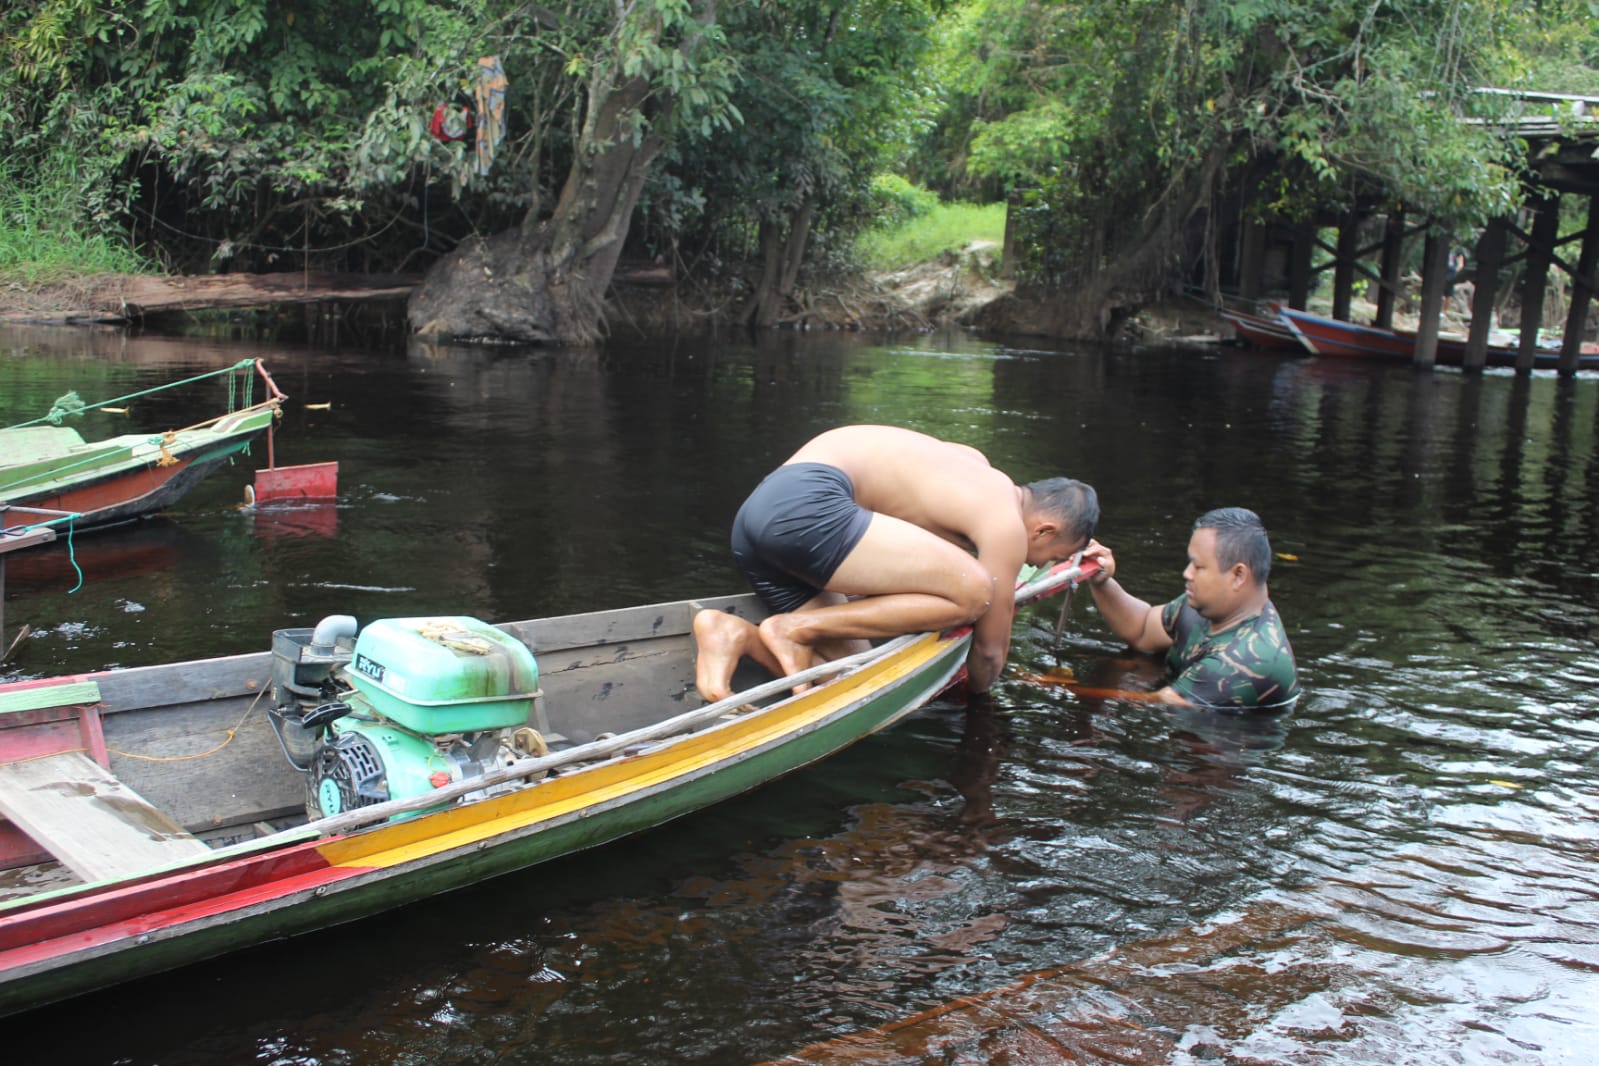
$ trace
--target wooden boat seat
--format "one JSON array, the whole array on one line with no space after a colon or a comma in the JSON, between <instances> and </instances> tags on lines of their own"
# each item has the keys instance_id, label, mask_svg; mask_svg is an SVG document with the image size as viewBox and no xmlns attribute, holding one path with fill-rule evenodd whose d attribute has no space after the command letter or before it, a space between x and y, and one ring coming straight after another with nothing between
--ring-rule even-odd
<instances>
[{"instance_id":1,"label":"wooden boat seat","mask_svg":"<svg viewBox=\"0 0 1599 1066\"><path fill-rule=\"evenodd\" d=\"M135 875L159 866L210 852L209 848L82 752L68 752L39 758L0 764L0 811L76 875L90 882Z\"/></svg>"},{"instance_id":2,"label":"wooden boat seat","mask_svg":"<svg viewBox=\"0 0 1599 1066\"><path fill-rule=\"evenodd\" d=\"M30 463L58 458L83 445L84 440L77 430L70 427L46 426L7 429L4 436L8 465Z\"/></svg>"}]
</instances>

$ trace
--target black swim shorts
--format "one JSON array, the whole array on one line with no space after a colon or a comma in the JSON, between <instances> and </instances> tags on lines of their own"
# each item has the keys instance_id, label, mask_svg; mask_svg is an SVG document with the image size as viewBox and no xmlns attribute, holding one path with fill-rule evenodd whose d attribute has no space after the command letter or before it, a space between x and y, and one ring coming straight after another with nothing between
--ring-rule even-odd
<instances>
[{"instance_id":1,"label":"black swim shorts","mask_svg":"<svg viewBox=\"0 0 1599 1066\"><path fill-rule=\"evenodd\" d=\"M763 602L776 614L795 610L818 594L864 535L873 515L855 502L852 482L842 470L821 463L796 463L778 467L759 484L739 510L732 527L732 549L736 565Z\"/></svg>"}]
</instances>

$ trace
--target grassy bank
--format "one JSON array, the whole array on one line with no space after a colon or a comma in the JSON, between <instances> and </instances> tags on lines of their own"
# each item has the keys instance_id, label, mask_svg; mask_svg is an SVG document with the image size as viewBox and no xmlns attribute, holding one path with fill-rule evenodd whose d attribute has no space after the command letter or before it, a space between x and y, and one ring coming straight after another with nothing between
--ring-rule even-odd
<instances>
[{"instance_id":1,"label":"grassy bank","mask_svg":"<svg viewBox=\"0 0 1599 1066\"><path fill-rule=\"evenodd\" d=\"M88 213L69 174L62 172L23 171L0 161L0 284L34 286L58 284L80 277L109 273L141 274L157 272L155 265L119 240L100 231Z\"/></svg>"},{"instance_id":2,"label":"grassy bank","mask_svg":"<svg viewBox=\"0 0 1599 1066\"><path fill-rule=\"evenodd\" d=\"M896 270L913 264L937 260L945 252L958 252L976 240L1000 244L1004 236L1005 208L1003 204L978 205L963 203L940 203L923 213L894 226L867 231L856 244L857 256L871 270Z\"/></svg>"}]
</instances>

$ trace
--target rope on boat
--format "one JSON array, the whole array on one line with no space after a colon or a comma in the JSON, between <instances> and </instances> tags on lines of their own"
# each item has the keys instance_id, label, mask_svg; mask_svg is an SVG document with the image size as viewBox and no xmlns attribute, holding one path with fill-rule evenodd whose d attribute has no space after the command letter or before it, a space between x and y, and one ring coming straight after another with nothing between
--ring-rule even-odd
<instances>
[{"instance_id":1,"label":"rope on boat","mask_svg":"<svg viewBox=\"0 0 1599 1066\"><path fill-rule=\"evenodd\" d=\"M229 746L262 699L272 689L269 684L262 682L261 689L234 726L224 731L225 736L222 741L206 751L180 756L157 756L128 752L106 746L109 753L131 759L152 762L180 762L207 757Z\"/></svg>"},{"instance_id":2,"label":"rope on boat","mask_svg":"<svg viewBox=\"0 0 1599 1066\"><path fill-rule=\"evenodd\" d=\"M228 413L175 430L166 430L146 438L143 444L160 449L161 458L156 461L158 466L168 466L177 462L167 449L178 434L204 428L238 412L250 411L256 406L253 401L254 374L246 374L242 387L237 380L240 372L255 367L259 360L245 359L232 366L91 405L86 405L71 391L55 401L50 412L45 416L4 428L17 430L43 422L59 425L66 417L79 415L89 406L102 407L221 375L228 375ZM59 473L67 473L105 461L106 453L92 451L79 461L58 467ZM28 482L25 477L20 480L0 486L0 493ZM66 519L57 519L47 522L36 522L19 528L24 531L40 525L49 525ZM282 397L269 397L258 406L270 406L279 402ZM251 455L250 445L245 443L242 454ZM126 449L130 455L137 445L131 445ZM242 399L243 407L234 407Z\"/></svg>"},{"instance_id":3,"label":"rope on boat","mask_svg":"<svg viewBox=\"0 0 1599 1066\"><path fill-rule=\"evenodd\" d=\"M49 413L38 418L6 427L10 429L23 428L43 422L59 425L65 417L79 415L89 407L101 407L115 404L222 375L230 375L253 368L255 359L245 359L231 366L137 392L92 404L84 404L72 391L57 400ZM249 405L248 398L253 388L253 376L245 385L245 404ZM229 403L231 412L234 399L234 380L229 378Z\"/></svg>"},{"instance_id":4,"label":"rope on boat","mask_svg":"<svg viewBox=\"0 0 1599 1066\"><path fill-rule=\"evenodd\" d=\"M12 536L20 537L35 529L65 523L68 558L77 576L77 583L67 592L71 594L79 590L83 584L83 573L76 560L74 542L75 520L83 515L79 512L64 512L55 518L42 520L0 528L0 540ZM41 509L25 508L18 506L17 510L32 510L41 513L59 513ZM0 501L0 512L11 510Z\"/></svg>"},{"instance_id":5,"label":"rope on boat","mask_svg":"<svg viewBox=\"0 0 1599 1066\"><path fill-rule=\"evenodd\" d=\"M77 578L76 584L66 594L73 594L83 587L84 579L83 572L76 560L74 536L75 530L75 519L81 516L79 512L74 512L65 519L66 525L66 537L69 562L73 568Z\"/></svg>"},{"instance_id":6,"label":"rope on boat","mask_svg":"<svg viewBox=\"0 0 1599 1066\"><path fill-rule=\"evenodd\" d=\"M207 757L228 746L235 738L260 701L270 690L270 685L263 683L260 691L234 726L225 730L225 738L220 743L205 751L182 756L155 756L124 751L108 745L105 749L108 753L131 759L152 762L180 762ZM58 751L50 751L36 755L6 760L10 762L23 763L73 752L90 754L86 746Z\"/></svg>"}]
</instances>

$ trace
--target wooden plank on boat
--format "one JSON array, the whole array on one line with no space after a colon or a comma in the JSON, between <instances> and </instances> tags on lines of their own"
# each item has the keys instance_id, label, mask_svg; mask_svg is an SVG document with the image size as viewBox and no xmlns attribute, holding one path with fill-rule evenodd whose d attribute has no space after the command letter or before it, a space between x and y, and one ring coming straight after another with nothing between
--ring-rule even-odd
<instances>
[{"instance_id":1,"label":"wooden plank on boat","mask_svg":"<svg viewBox=\"0 0 1599 1066\"><path fill-rule=\"evenodd\" d=\"M88 757L76 751L28 761L0 764L0 811L73 872L89 882L129 876L211 850Z\"/></svg>"},{"instance_id":2,"label":"wooden plank on boat","mask_svg":"<svg viewBox=\"0 0 1599 1066\"><path fill-rule=\"evenodd\" d=\"M105 710L109 714L148 708L163 708L176 704L206 701L245 695L255 696L270 685L272 663L269 651L182 663L131 668L107 672L98 676Z\"/></svg>"},{"instance_id":3,"label":"wooden plank on boat","mask_svg":"<svg viewBox=\"0 0 1599 1066\"><path fill-rule=\"evenodd\" d=\"M0 694L0 714L98 703L101 697L98 684L92 680L59 684L52 684L26 688L13 688Z\"/></svg>"}]
</instances>

